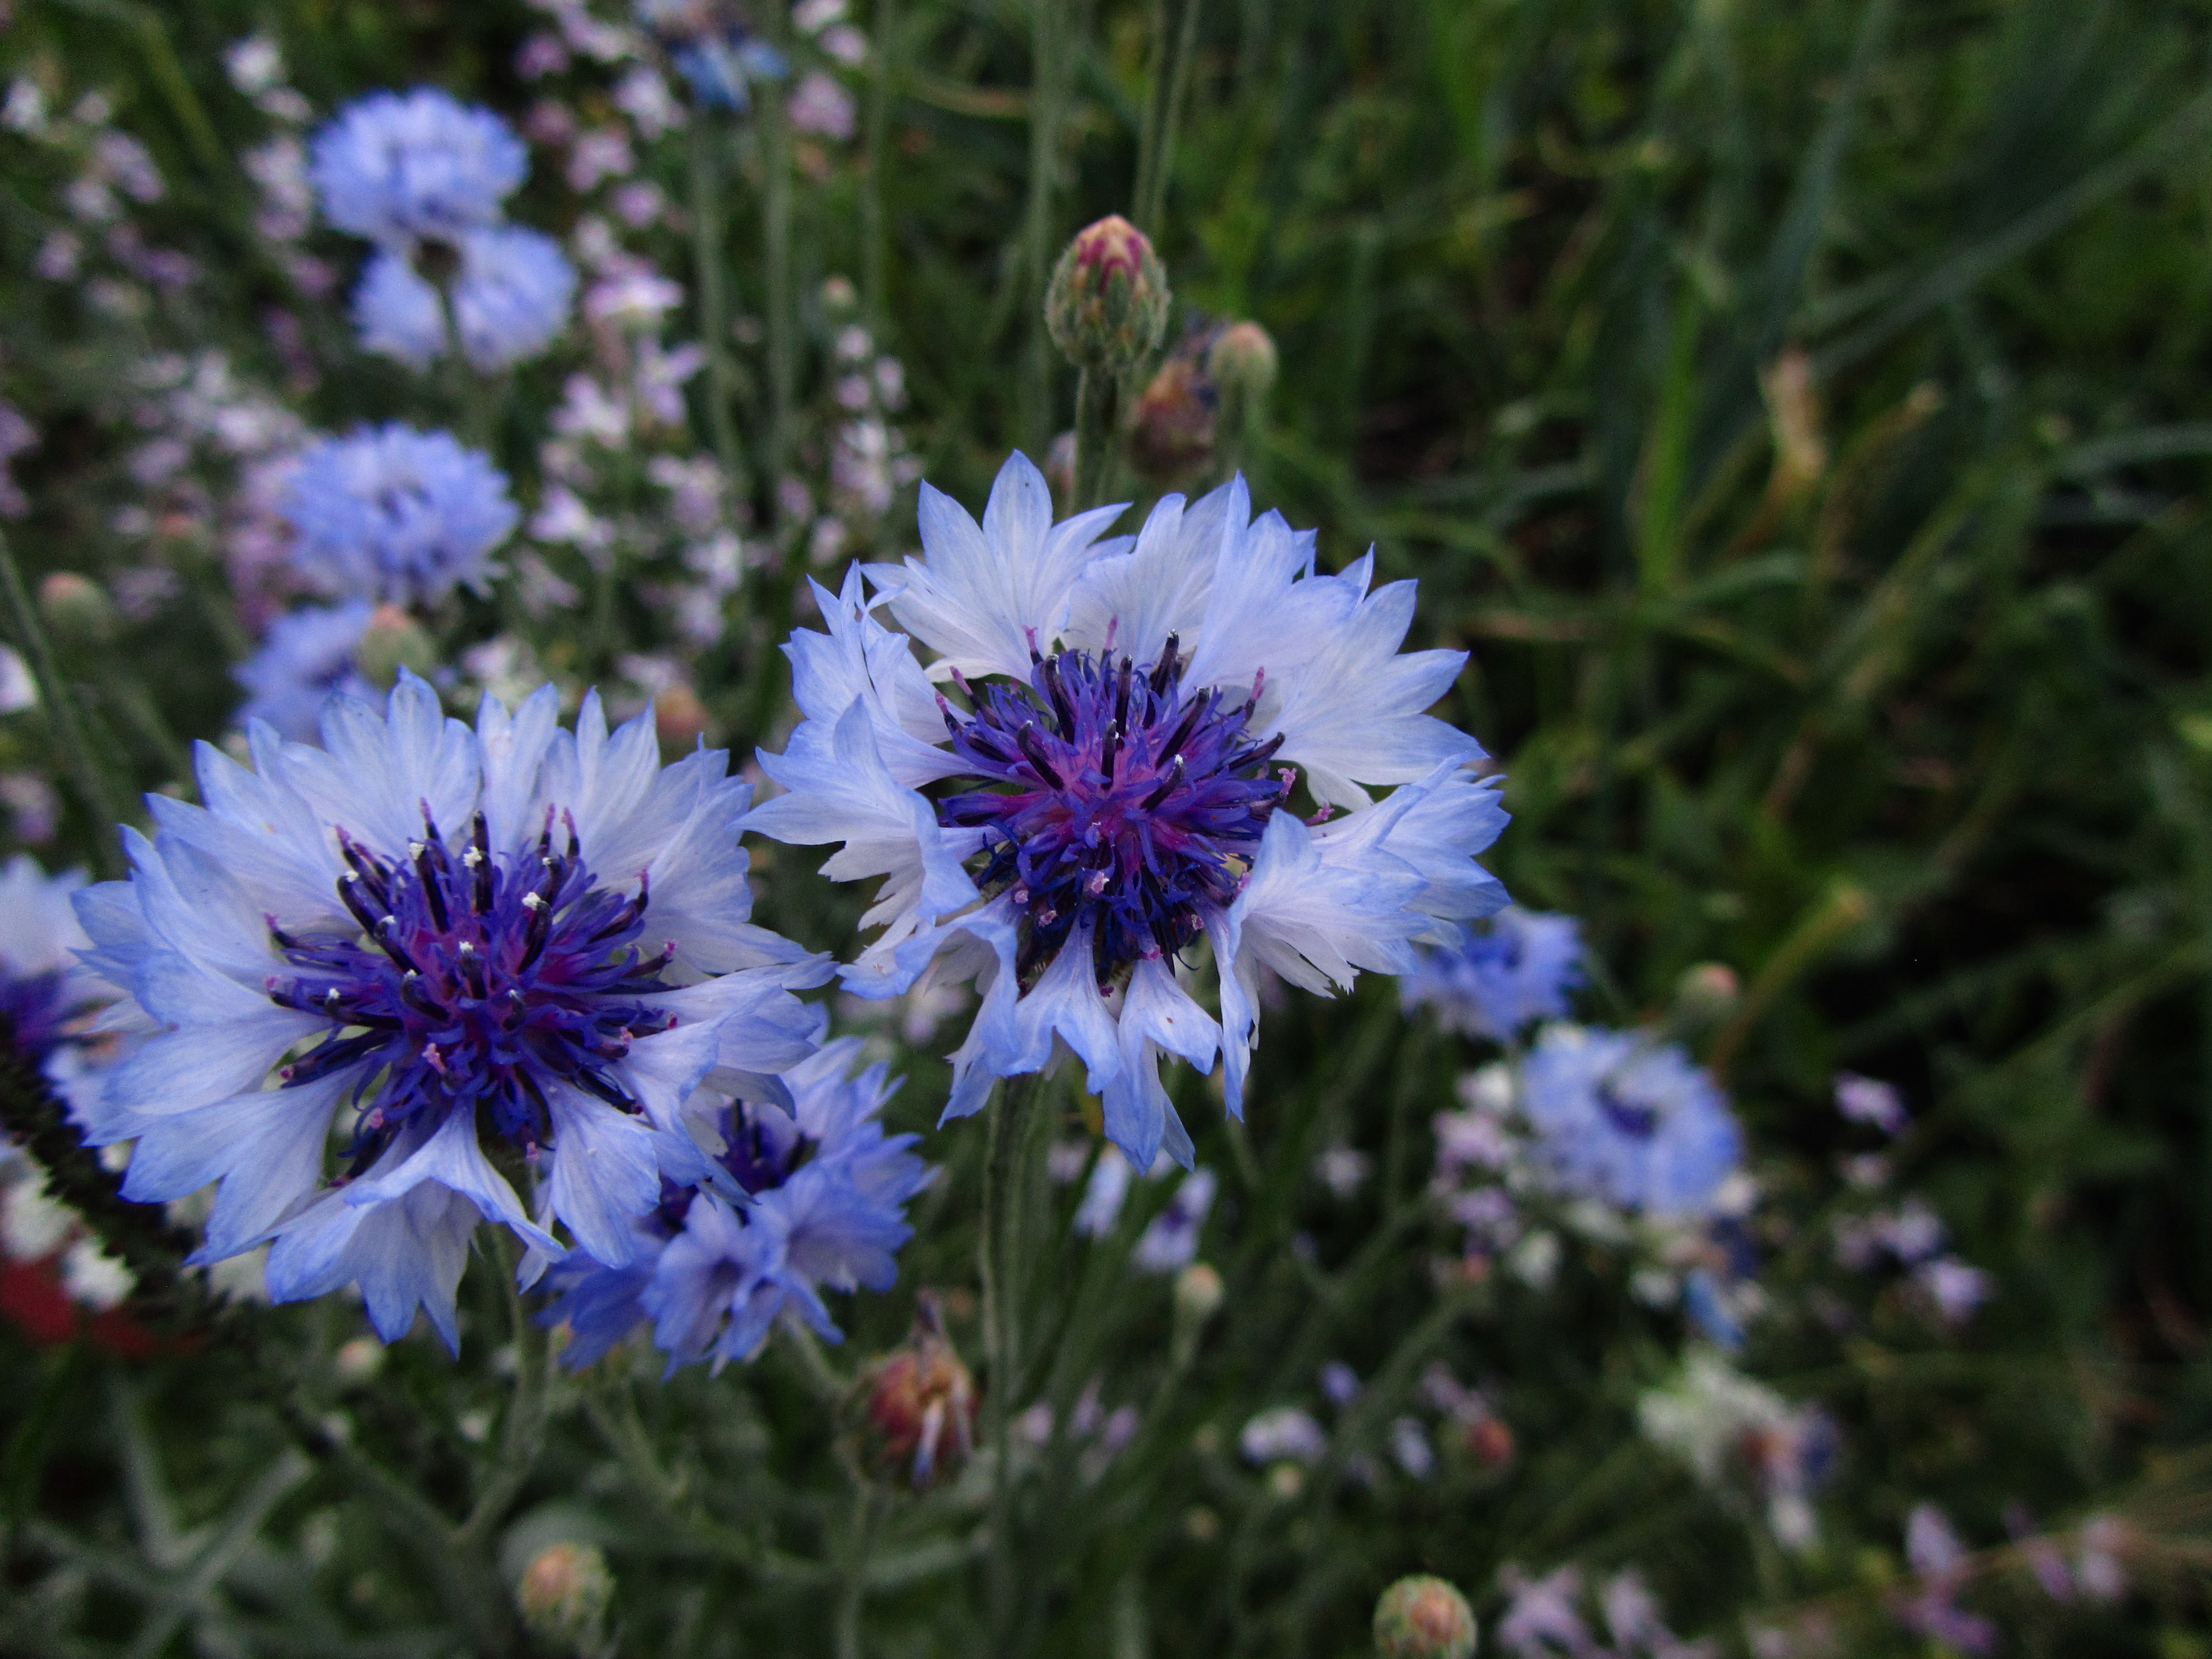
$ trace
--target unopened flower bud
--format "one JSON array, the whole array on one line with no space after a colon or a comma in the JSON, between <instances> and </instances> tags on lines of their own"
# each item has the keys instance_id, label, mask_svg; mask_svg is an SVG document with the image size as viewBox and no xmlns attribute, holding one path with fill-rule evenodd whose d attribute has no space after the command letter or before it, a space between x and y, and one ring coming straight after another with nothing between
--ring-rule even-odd
<instances>
[{"instance_id":1,"label":"unopened flower bud","mask_svg":"<svg viewBox=\"0 0 2212 1659\"><path fill-rule=\"evenodd\" d=\"M1124 374L1158 343L1166 325L1170 295L1164 267L1146 236L1120 216L1109 216L1079 232L1062 253L1053 273L1046 301L1046 321L1055 344L1079 368Z\"/></svg>"},{"instance_id":2,"label":"unopened flower bud","mask_svg":"<svg viewBox=\"0 0 2212 1659\"><path fill-rule=\"evenodd\" d=\"M1377 1653L1384 1659L1470 1659L1477 1646L1478 1628L1468 1602L1457 1589L1442 1578L1426 1575L1405 1577L1390 1586L1377 1602L1373 1626Z\"/></svg>"},{"instance_id":3,"label":"unopened flower bud","mask_svg":"<svg viewBox=\"0 0 2212 1659\"><path fill-rule=\"evenodd\" d=\"M1740 996L1740 984L1735 972L1723 963L1708 962L1693 965L1683 974L1676 987L1674 1016L1677 1024L1696 1030L1717 1024L1732 1012Z\"/></svg>"},{"instance_id":4,"label":"unopened flower bud","mask_svg":"<svg viewBox=\"0 0 2212 1659\"><path fill-rule=\"evenodd\" d=\"M1224 397L1255 404L1265 397L1278 378L1279 361L1276 346L1268 332L1257 323L1243 321L1224 327L1212 341L1206 360L1207 373Z\"/></svg>"},{"instance_id":5,"label":"unopened flower bud","mask_svg":"<svg viewBox=\"0 0 2212 1659\"><path fill-rule=\"evenodd\" d=\"M594 1545L563 1541L546 1547L530 1562L517 1589L517 1602L526 1625L539 1639L568 1652L597 1644L599 1628L611 1601L615 1583L602 1552Z\"/></svg>"},{"instance_id":6,"label":"unopened flower bud","mask_svg":"<svg viewBox=\"0 0 2212 1659\"><path fill-rule=\"evenodd\" d=\"M40 607L47 624L58 636L71 643L97 645L112 639L118 621L116 609L106 593L93 580L75 572L53 572L42 580L39 592Z\"/></svg>"},{"instance_id":7,"label":"unopened flower bud","mask_svg":"<svg viewBox=\"0 0 2212 1659\"><path fill-rule=\"evenodd\" d=\"M1501 1468L1511 1462L1516 1451L1515 1438L1509 1426L1497 1417L1486 1416L1468 1425L1464 1433L1468 1449L1479 1462L1492 1468Z\"/></svg>"},{"instance_id":8,"label":"unopened flower bud","mask_svg":"<svg viewBox=\"0 0 2212 1659\"><path fill-rule=\"evenodd\" d=\"M664 748L687 751L702 734L708 723L708 710L693 686L680 683L666 687L657 695L653 704L656 732Z\"/></svg>"},{"instance_id":9,"label":"unopened flower bud","mask_svg":"<svg viewBox=\"0 0 2212 1659\"><path fill-rule=\"evenodd\" d=\"M859 1441L862 1464L880 1478L905 1478L919 1491L959 1468L972 1451L976 1403L972 1377L942 1331L942 1320L935 1298L925 1293L921 1299L913 1331L906 1343L870 1366L860 1379Z\"/></svg>"},{"instance_id":10,"label":"unopened flower bud","mask_svg":"<svg viewBox=\"0 0 2212 1659\"><path fill-rule=\"evenodd\" d=\"M1170 483L1204 466L1212 458L1216 439L1218 394L1201 362L1179 351L1163 362L1130 410L1127 433L1128 458L1133 467L1147 478Z\"/></svg>"},{"instance_id":11,"label":"unopened flower bud","mask_svg":"<svg viewBox=\"0 0 2212 1659\"><path fill-rule=\"evenodd\" d=\"M1174 1306L1177 1323L1194 1328L1204 1326L1221 1307L1225 1293L1221 1276L1213 1267L1200 1261L1183 1268L1176 1279L1174 1291Z\"/></svg>"},{"instance_id":12,"label":"unopened flower bud","mask_svg":"<svg viewBox=\"0 0 2212 1659\"><path fill-rule=\"evenodd\" d=\"M355 665L364 678L382 690L392 687L402 667L427 678L438 663L435 647L426 631L402 608L388 603L377 607L355 649Z\"/></svg>"},{"instance_id":13,"label":"unopened flower bud","mask_svg":"<svg viewBox=\"0 0 2212 1659\"><path fill-rule=\"evenodd\" d=\"M334 1380L343 1388L357 1387L373 1380L380 1371L386 1357L384 1345L373 1337L363 1335L350 1339L340 1346L331 1358Z\"/></svg>"}]
</instances>

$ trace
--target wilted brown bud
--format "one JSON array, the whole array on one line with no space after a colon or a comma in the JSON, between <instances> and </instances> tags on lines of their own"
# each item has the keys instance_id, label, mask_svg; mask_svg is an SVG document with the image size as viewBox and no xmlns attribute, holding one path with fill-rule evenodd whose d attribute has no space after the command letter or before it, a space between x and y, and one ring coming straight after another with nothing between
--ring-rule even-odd
<instances>
[{"instance_id":1,"label":"wilted brown bud","mask_svg":"<svg viewBox=\"0 0 2212 1659\"><path fill-rule=\"evenodd\" d=\"M1475 1651L1475 1611L1451 1584L1422 1572L1392 1583L1376 1604L1376 1651L1385 1659L1466 1659Z\"/></svg>"},{"instance_id":2,"label":"wilted brown bud","mask_svg":"<svg viewBox=\"0 0 2212 1659\"><path fill-rule=\"evenodd\" d=\"M1164 361L1130 409L1126 445L1131 465L1148 479L1170 483L1204 467L1215 452L1218 397L1200 361L1179 350Z\"/></svg>"},{"instance_id":3,"label":"wilted brown bud","mask_svg":"<svg viewBox=\"0 0 2212 1659\"><path fill-rule=\"evenodd\" d=\"M1490 1468L1501 1468L1511 1462L1516 1451L1515 1439L1509 1426L1495 1416L1486 1416L1468 1425L1464 1433L1468 1449L1477 1460Z\"/></svg>"},{"instance_id":4,"label":"wilted brown bud","mask_svg":"<svg viewBox=\"0 0 2212 1659\"><path fill-rule=\"evenodd\" d=\"M1470 1659L1477 1644L1477 1626L1469 1604L1455 1586L1439 1577L1416 1574L1394 1583L1377 1601L1373 1625L1376 1651L1385 1659Z\"/></svg>"},{"instance_id":5,"label":"wilted brown bud","mask_svg":"<svg viewBox=\"0 0 2212 1659\"><path fill-rule=\"evenodd\" d=\"M906 1344L869 1365L860 1380L859 1440L862 1463L880 1479L905 1478L919 1491L958 1469L972 1451L976 1403L972 1377L944 1334L935 1297L922 1293L914 1327Z\"/></svg>"},{"instance_id":6,"label":"wilted brown bud","mask_svg":"<svg viewBox=\"0 0 2212 1659\"><path fill-rule=\"evenodd\" d=\"M1123 375L1158 344L1166 325L1170 300L1165 270L1146 237L1126 219L1112 215L1080 230L1066 247L1053 272L1046 301L1046 321L1055 344L1077 367Z\"/></svg>"}]
</instances>

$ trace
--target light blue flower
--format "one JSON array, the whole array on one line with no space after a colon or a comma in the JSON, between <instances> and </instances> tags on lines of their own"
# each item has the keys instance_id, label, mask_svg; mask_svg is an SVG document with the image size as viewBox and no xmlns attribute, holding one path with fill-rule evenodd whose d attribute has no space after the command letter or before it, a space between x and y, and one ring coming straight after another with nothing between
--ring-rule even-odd
<instances>
[{"instance_id":1,"label":"light blue flower","mask_svg":"<svg viewBox=\"0 0 2212 1659\"><path fill-rule=\"evenodd\" d=\"M1532 1022L1566 1017L1570 993L1584 982L1579 924L1574 918L1508 908L1492 918L1490 926L1455 948L1421 953L1418 968L1401 981L1401 1002L1409 1015L1422 1006L1432 1009L1444 1030L1504 1042Z\"/></svg>"},{"instance_id":2,"label":"light blue flower","mask_svg":"<svg viewBox=\"0 0 2212 1659\"><path fill-rule=\"evenodd\" d=\"M633 9L638 21L659 40L700 104L742 112L750 107L753 85L759 81L781 79L790 72L785 58L746 27L735 7L713 0L637 0Z\"/></svg>"},{"instance_id":3,"label":"light blue flower","mask_svg":"<svg viewBox=\"0 0 2212 1659\"><path fill-rule=\"evenodd\" d=\"M738 1100L687 1110L679 1133L661 1137L661 1201L637 1226L635 1259L620 1269L576 1258L555 1269L550 1283L558 1294L542 1322L570 1328L564 1364L589 1364L647 1320L672 1371L684 1364L747 1359L763 1345L779 1315L792 1314L830 1341L842 1340L821 1298L822 1288L887 1290L896 1279L895 1251L911 1236L903 1206L935 1173L908 1150L917 1137L884 1135L878 1113L896 1087L879 1065L848 1078L860 1043L843 1038L785 1074L792 1107Z\"/></svg>"},{"instance_id":4,"label":"light blue flower","mask_svg":"<svg viewBox=\"0 0 2212 1659\"><path fill-rule=\"evenodd\" d=\"M234 678L249 695L234 718L240 726L263 720L289 741L313 741L324 703L337 692L368 698L374 690L356 668L356 653L375 608L368 599L356 599L337 606L302 608L276 619L255 654L234 670Z\"/></svg>"},{"instance_id":5,"label":"light blue flower","mask_svg":"<svg viewBox=\"0 0 2212 1659\"><path fill-rule=\"evenodd\" d=\"M362 347L421 370L449 350L448 307L464 358L478 371L491 373L542 354L567 325L578 280L573 266L553 239L524 227L501 225L466 231L459 238L459 265L447 297L403 253L385 249L371 258L354 296L353 311Z\"/></svg>"},{"instance_id":6,"label":"light blue flower","mask_svg":"<svg viewBox=\"0 0 2212 1659\"><path fill-rule=\"evenodd\" d=\"M431 688L406 674L383 708L341 695L322 711L323 747L286 743L266 724L248 729L252 770L201 744L197 774L204 807L152 797L155 838L124 832L135 875L79 895L91 965L129 990L157 1032L108 1073L90 1141L134 1139L125 1194L163 1202L217 1184L198 1261L215 1261L270 1240L267 1283L278 1301L359 1285L378 1332L394 1340L422 1309L452 1346L455 1288L479 1219L509 1227L534 1249L526 1272L564 1253L554 1227L611 1266L631 1261L635 1225L659 1194L656 1135L677 1129L685 1102L701 1087L786 1103L779 1077L812 1050L820 1021L789 992L827 977L827 963L746 921L751 898L735 829L750 796L720 751L700 750L664 769L649 714L610 733L595 693L567 732L549 686L512 713L488 696L473 728L445 716ZM526 1170L529 1206L489 1156L496 1147Z\"/></svg>"},{"instance_id":7,"label":"light blue flower","mask_svg":"<svg viewBox=\"0 0 2212 1659\"><path fill-rule=\"evenodd\" d=\"M488 109L465 106L441 90L426 86L407 94L375 92L352 103L313 136L309 173L326 220L335 228L388 246L406 246L422 238L455 241L465 230L496 222L504 201L527 177L527 150L506 122Z\"/></svg>"},{"instance_id":8,"label":"light blue flower","mask_svg":"<svg viewBox=\"0 0 2212 1659\"><path fill-rule=\"evenodd\" d=\"M49 878L27 854L19 854L0 867L0 1027L16 1054L42 1068L68 1043L85 1013L113 994L78 963L77 951L90 944L74 915L73 896L87 884L82 872L74 870Z\"/></svg>"},{"instance_id":9,"label":"light blue flower","mask_svg":"<svg viewBox=\"0 0 2212 1659\"><path fill-rule=\"evenodd\" d=\"M292 559L301 573L337 596L415 605L436 604L461 584L482 591L492 573L488 556L512 534L520 519L505 477L483 453L465 447L447 432L423 433L395 422L318 441L303 453L280 506L297 536Z\"/></svg>"},{"instance_id":10,"label":"light blue flower","mask_svg":"<svg viewBox=\"0 0 2212 1659\"><path fill-rule=\"evenodd\" d=\"M1674 1216L1705 1213L1741 1159L1741 1135L1725 1099L1710 1075L1676 1045L1655 1042L1649 1035L1555 1024L1546 1028L1521 1065L1522 1109L1537 1133L1539 1154L1566 1189L1653 1215Z\"/></svg>"},{"instance_id":11,"label":"light blue flower","mask_svg":"<svg viewBox=\"0 0 2212 1659\"><path fill-rule=\"evenodd\" d=\"M1042 1070L1062 1042L1084 1062L1111 1138L1142 1170L1162 1146L1188 1166L1193 1149L1158 1074L1164 1054L1210 1071L1219 1056L1229 1109L1240 1115L1264 970L1320 994L1350 987L1360 970L1411 971L1417 942L1443 945L1505 902L1498 884L1474 860L1506 821L1475 739L1425 713L1457 676L1462 653L1399 651L1413 616L1413 583L1371 589L1372 555L1336 577L1316 570L1313 540L1273 514L1254 520L1241 478L1192 505L1167 496L1133 539L1097 540L1121 508L1098 508L1055 526L1043 477L1018 454L1000 471L981 523L925 485L920 507L923 556L865 568L816 597L830 633L797 632L787 647L802 721L784 752L759 757L784 793L755 811L750 827L789 843L844 843L823 870L837 879L884 878L865 923L884 931L844 973L848 988L871 999L901 995L936 961L940 981L975 978L982 1004L954 1060L950 1117L979 1109L997 1078ZM1217 965L1221 1018L1201 1006L1179 963L1203 937ZM1322 809L1304 820L1286 805L1302 787Z\"/></svg>"}]
</instances>

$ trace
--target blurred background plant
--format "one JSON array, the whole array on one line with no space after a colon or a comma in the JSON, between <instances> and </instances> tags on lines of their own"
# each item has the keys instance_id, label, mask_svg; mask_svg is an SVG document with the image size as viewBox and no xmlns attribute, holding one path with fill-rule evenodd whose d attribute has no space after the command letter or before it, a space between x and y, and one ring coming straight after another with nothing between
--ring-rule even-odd
<instances>
[{"instance_id":1,"label":"blurred background plant","mask_svg":"<svg viewBox=\"0 0 2212 1659\"><path fill-rule=\"evenodd\" d=\"M494 1277L465 1281L459 1362L421 1336L381 1348L349 1304L261 1308L246 1281L162 1280L159 1217L100 1255L25 1164L7 1177L3 1646L22 1653L885 1652L1346 1655L1381 1640L1376 1598L1408 1572L1451 1579L1504 1651L1800 1654L1980 1650L2204 1655L2212 1316L2212 680L2205 373L2212 321L2212 12L2168 0L1812 0L1785 9L1694 1L829 0L716 7L15 0L1 37L0 516L25 576L0 689L5 838L53 870L114 864L104 825L141 791L190 792L186 744L233 729L249 659L316 688L432 672L454 708L545 681L655 714L665 747L777 745L794 719L778 643L848 560L910 551L917 477L975 507L1009 447L1046 459L1079 411L1041 301L1070 234L1116 211L1153 237L1175 295L1164 341L1096 419L1107 499L1210 484L1234 463L1340 568L1373 543L1380 576L1421 580L1417 641L1473 651L1447 714L1501 758L1515 822L1491 857L1520 903L1582 920L1588 1018L1666 1029L1727 1086L1755 1184L1727 1240L1683 1243L1530 1186L1508 1055L1379 984L1273 1026L1241 1127L1191 1099L1200 1175L1133 1181L1069 1109L1040 1121L1023 1305L1050 1362L1012 1388L1016 1556L995 1568L970 1432L980 1133L924 1134L944 1176L916 1202L898 1291L842 1304L843 1370L798 1343L714 1377L629 1348L554 1387L532 1461ZM503 112L530 148L506 218L556 239L578 277L573 317L549 354L502 367L364 351L352 307L368 251L317 214L305 140L349 100L428 82ZM309 434L392 420L450 428L507 477L521 520L493 583L382 610L307 586L290 561L289 469ZM939 1005L836 1007L908 1080L885 1121L926 1133L945 1092ZM762 921L847 956L860 908L786 848L755 850Z\"/></svg>"}]
</instances>

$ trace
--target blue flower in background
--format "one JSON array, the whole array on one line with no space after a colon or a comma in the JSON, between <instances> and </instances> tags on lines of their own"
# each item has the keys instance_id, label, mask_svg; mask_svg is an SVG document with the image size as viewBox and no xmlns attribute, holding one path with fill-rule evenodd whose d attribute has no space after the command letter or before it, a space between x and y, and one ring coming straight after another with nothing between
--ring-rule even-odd
<instances>
[{"instance_id":1,"label":"blue flower in background","mask_svg":"<svg viewBox=\"0 0 2212 1659\"><path fill-rule=\"evenodd\" d=\"M1521 1064L1522 1109L1537 1133L1539 1152L1566 1189L1662 1217L1703 1212L1741 1159L1740 1130L1718 1086L1678 1045L1654 1042L1647 1035L1555 1024L1547 1026Z\"/></svg>"},{"instance_id":2,"label":"blue flower in background","mask_svg":"<svg viewBox=\"0 0 2212 1659\"><path fill-rule=\"evenodd\" d=\"M421 370L447 354L457 332L463 357L477 371L493 372L535 357L545 350L567 324L577 285L575 270L553 239L527 228L503 225L467 231L459 239L459 266L447 296L402 253L382 250L371 259L354 295L353 313L362 347Z\"/></svg>"},{"instance_id":3,"label":"blue flower in background","mask_svg":"<svg viewBox=\"0 0 2212 1659\"><path fill-rule=\"evenodd\" d=\"M365 699L374 692L356 667L356 654L375 609L368 599L356 599L336 606L301 608L273 621L256 654L234 669L234 678L249 695L234 718L240 726L263 720L287 739L306 743L314 740L323 705L338 691Z\"/></svg>"},{"instance_id":4,"label":"blue flower in background","mask_svg":"<svg viewBox=\"0 0 2212 1659\"><path fill-rule=\"evenodd\" d=\"M306 450L289 484L281 507L295 533L293 562L302 574L336 595L411 605L436 604L460 584L481 591L492 573L487 557L513 533L520 515L507 493L507 481L483 453L465 448L448 433L422 433L397 422L319 441Z\"/></svg>"},{"instance_id":5,"label":"blue flower in background","mask_svg":"<svg viewBox=\"0 0 2212 1659\"><path fill-rule=\"evenodd\" d=\"M324 710L324 749L285 743L265 724L250 728L251 771L204 744L198 753L202 807L154 797L155 840L125 831L135 876L79 895L94 968L127 988L157 1032L109 1072L88 1140L135 1140L124 1192L140 1201L166 1201L218 1183L198 1261L213 1261L272 1240L267 1283L278 1301L359 1285L378 1332L395 1340L422 1307L453 1346L455 1289L479 1218L509 1227L538 1253L526 1272L563 1251L552 1226L612 1266L632 1259L635 1223L659 1198L657 1133L675 1130L685 1100L700 1086L784 1103L781 1074L813 1049L820 1021L788 991L826 978L827 963L746 921L751 898L735 829L750 794L720 751L700 750L664 769L649 714L610 734L594 693L568 732L550 686L512 713L488 696L474 728L445 717L430 687L405 675L384 709L342 696ZM496 1149L528 1171L530 1209L490 1158Z\"/></svg>"},{"instance_id":6,"label":"blue flower in background","mask_svg":"<svg viewBox=\"0 0 2212 1659\"><path fill-rule=\"evenodd\" d=\"M830 633L797 632L787 647L804 723L761 765L787 792L756 810L748 826L793 844L845 843L823 870L836 879L886 878L865 922L884 931L843 975L862 997L901 995L937 960L940 979L975 978L983 1002L953 1061L952 1118L979 1109L997 1078L1042 1070L1062 1042L1084 1061L1109 1136L1141 1170L1163 1146L1188 1166L1193 1148L1158 1076L1167 1054L1209 1071L1220 1055L1229 1109L1240 1115L1264 970L1316 993L1351 986L1361 969L1404 974L1416 966L1415 942L1444 945L1504 902L1499 884L1474 860L1506 821L1475 739L1425 713L1458 674L1462 653L1399 651L1413 615L1412 582L1370 590L1372 556L1336 577L1317 572L1313 542L1273 514L1254 520L1241 478L1192 506L1165 497L1133 539L1097 540L1120 507L1098 508L1055 526L1044 477L1019 454L1002 468L981 523L926 485L920 502L923 557L867 568L816 597ZM1203 935L1220 970L1221 1020L1194 1001L1175 967ZM1300 781L1321 807L1309 821L1285 808Z\"/></svg>"},{"instance_id":7,"label":"blue flower in background","mask_svg":"<svg viewBox=\"0 0 2212 1659\"><path fill-rule=\"evenodd\" d=\"M742 112L750 108L752 85L759 81L781 79L790 72L784 58L749 29L735 7L714 0L637 0L633 10L638 21L659 40L699 102L708 106Z\"/></svg>"},{"instance_id":8,"label":"blue flower in background","mask_svg":"<svg viewBox=\"0 0 2212 1659\"><path fill-rule=\"evenodd\" d=\"M911 1236L903 1207L935 1172L909 1151L915 1135L885 1136L878 1114L896 1086L879 1065L848 1077L860 1043L849 1038L830 1043L786 1075L791 1107L740 1100L685 1112L684 1129L658 1138L662 1153L660 1203L637 1224L635 1258L621 1269L575 1257L555 1269L548 1282L559 1293L541 1320L570 1328L562 1362L574 1368L592 1364L648 1319L671 1369L709 1359L715 1368L757 1352L780 1314L793 1313L831 1342L842 1340L820 1298L821 1288L887 1290L896 1277L893 1254Z\"/></svg>"},{"instance_id":9,"label":"blue flower in background","mask_svg":"<svg viewBox=\"0 0 2212 1659\"><path fill-rule=\"evenodd\" d=\"M77 1022L93 1006L112 994L99 979L79 964L75 952L89 943L76 919L71 900L86 881L80 870L48 877L27 854L18 854L0 867L0 1018L15 1053L42 1068L67 1043Z\"/></svg>"},{"instance_id":10,"label":"blue flower in background","mask_svg":"<svg viewBox=\"0 0 2212 1659\"><path fill-rule=\"evenodd\" d=\"M1401 1000L1408 1014L1423 1005L1431 1008L1446 1030L1506 1042L1533 1021L1566 1018L1570 994L1584 982L1578 921L1575 918L1508 908L1492 918L1490 927L1456 948L1421 954L1417 969L1401 981Z\"/></svg>"},{"instance_id":11,"label":"blue flower in background","mask_svg":"<svg viewBox=\"0 0 2212 1659\"><path fill-rule=\"evenodd\" d=\"M425 87L406 94L375 92L350 104L313 137L309 172L325 219L336 228L387 246L408 247L422 239L456 241L464 231L498 222L505 199L519 187L529 172L526 148L505 121L488 109L465 106L441 89Z\"/></svg>"}]
</instances>

